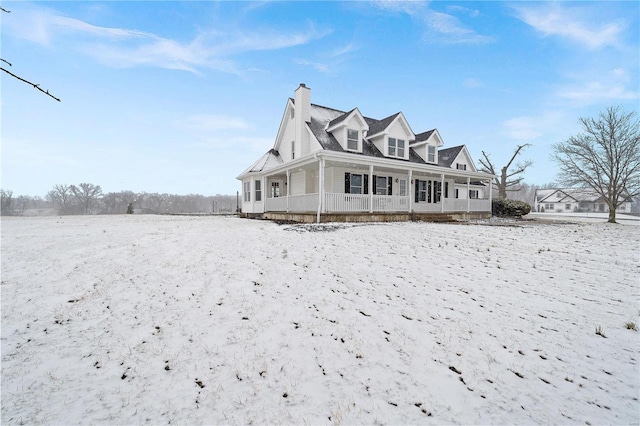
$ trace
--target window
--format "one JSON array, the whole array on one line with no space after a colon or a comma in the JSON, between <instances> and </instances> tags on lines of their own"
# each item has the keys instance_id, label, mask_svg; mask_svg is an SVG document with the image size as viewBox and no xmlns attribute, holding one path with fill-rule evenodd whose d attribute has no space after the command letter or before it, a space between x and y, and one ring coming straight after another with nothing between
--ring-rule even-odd
<instances>
[{"instance_id":1,"label":"window","mask_svg":"<svg viewBox=\"0 0 640 426\"><path fill-rule=\"evenodd\" d=\"M458 199L459 197L459 190L457 187L455 190L455 198Z\"/></svg>"},{"instance_id":2,"label":"window","mask_svg":"<svg viewBox=\"0 0 640 426\"><path fill-rule=\"evenodd\" d=\"M374 176L374 183L375 187L373 192L377 195L391 195L390 190L391 178L384 177L378 176Z\"/></svg>"},{"instance_id":3,"label":"window","mask_svg":"<svg viewBox=\"0 0 640 426\"><path fill-rule=\"evenodd\" d=\"M407 194L407 180L405 179L400 179L398 189L399 187L399 196L406 196Z\"/></svg>"},{"instance_id":4,"label":"window","mask_svg":"<svg viewBox=\"0 0 640 426\"><path fill-rule=\"evenodd\" d=\"M276 198L281 196L280 189L280 181L275 181L271 182L271 196L272 198Z\"/></svg>"},{"instance_id":5,"label":"window","mask_svg":"<svg viewBox=\"0 0 640 426\"><path fill-rule=\"evenodd\" d=\"M469 198L472 199L478 199L478 190L469 190Z\"/></svg>"},{"instance_id":6,"label":"window","mask_svg":"<svg viewBox=\"0 0 640 426\"><path fill-rule=\"evenodd\" d=\"M255 201L257 202L261 201L261 182L260 180L256 180L255 183Z\"/></svg>"},{"instance_id":7,"label":"window","mask_svg":"<svg viewBox=\"0 0 640 426\"><path fill-rule=\"evenodd\" d=\"M425 201L427 200L427 181L420 180L416 180L416 187L415 200L416 202Z\"/></svg>"},{"instance_id":8,"label":"window","mask_svg":"<svg viewBox=\"0 0 640 426\"><path fill-rule=\"evenodd\" d=\"M368 175L354 174L347 172L345 174L345 193L352 194L362 194L368 192L367 186L368 182Z\"/></svg>"},{"instance_id":9,"label":"window","mask_svg":"<svg viewBox=\"0 0 640 426\"><path fill-rule=\"evenodd\" d=\"M554 204L545 204L545 209L548 210L554 210Z\"/></svg>"},{"instance_id":10,"label":"window","mask_svg":"<svg viewBox=\"0 0 640 426\"><path fill-rule=\"evenodd\" d=\"M465 170L467 169L467 165L465 164L456 163L456 168L459 170Z\"/></svg>"},{"instance_id":11,"label":"window","mask_svg":"<svg viewBox=\"0 0 640 426\"><path fill-rule=\"evenodd\" d=\"M436 154L436 150L435 146L428 145L428 157L427 161L433 163L437 162L436 161L435 158Z\"/></svg>"},{"instance_id":12,"label":"window","mask_svg":"<svg viewBox=\"0 0 640 426\"><path fill-rule=\"evenodd\" d=\"M249 202L251 201L250 194L250 182L248 181L243 183L243 188L244 196L243 201L245 202Z\"/></svg>"},{"instance_id":13,"label":"window","mask_svg":"<svg viewBox=\"0 0 640 426\"><path fill-rule=\"evenodd\" d=\"M442 189L442 182L436 181L434 181L435 192L434 201L435 203L439 203L441 201Z\"/></svg>"},{"instance_id":14,"label":"window","mask_svg":"<svg viewBox=\"0 0 640 426\"><path fill-rule=\"evenodd\" d=\"M347 149L349 150L353 150L358 151L359 149L359 134L358 130L348 129L347 134Z\"/></svg>"},{"instance_id":15,"label":"window","mask_svg":"<svg viewBox=\"0 0 640 426\"><path fill-rule=\"evenodd\" d=\"M292 160L295 159L295 141L292 141L291 144L291 158Z\"/></svg>"},{"instance_id":16,"label":"window","mask_svg":"<svg viewBox=\"0 0 640 426\"><path fill-rule=\"evenodd\" d=\"M565 210L571 210L571 204L566 204L565 206Z\"/></svg>"},{"instance_id":17,"label":"window","mask_svg":"<svg viewBox=\"0 0 640 426\"><path fill-rule=\"evenodd\" d=\"M405 154L405 141L401 139L389 138L388 143L388 156L404 158Z\"/></svg>"}]
</instances>

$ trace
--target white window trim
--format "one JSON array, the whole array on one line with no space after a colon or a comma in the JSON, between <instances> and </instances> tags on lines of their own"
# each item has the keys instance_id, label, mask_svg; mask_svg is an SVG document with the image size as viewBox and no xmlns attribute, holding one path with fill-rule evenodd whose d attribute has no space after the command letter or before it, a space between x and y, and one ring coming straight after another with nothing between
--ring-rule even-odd
<instances>
[{"instance_id":1,"label":"white window trim","mask_svg":"<svg viewBox=\"0 0 640 426\"><path fill-rule=\"evenodd\" d=\"M262 202L262 184L261 186L262 181L260 180L255 180L254 185L254 193L255 201L258 202Z\"/></svg>"},{"instance_id":2,"label":"white window trim","mask_svg":"<svg viewBox=\"0 0 640 426\"><path fill-rule=\"evenodd\" d=\"M387 157L404 159L406 158L405 153L407 149L407 144L405 139L396 138L388 137L387 142ZM393 147L394 151L394 154L391 153L392 146L391 141L394 141ZM403 147L399 149L399 142L402 142ZM402 155L399 155L399 150L402 149Z\"/></svg>"},{"instance_id":3,"label":"white window trim","mask_svg":"<svg viewBox=\"0 0 640 426\"><path fill-rule=\"evenodd\" d=\"M346 145L345 147L347 151L358 152L362 151L361 150L361 142L360 131L355 129L351 129L347 128L346 131ZM357 133L356 144L356 148L354 149L349 147L349 141L354 139L350 138L349 139L349 134L350 130Z\"/></svg>"},{"instance_id":4,"label":"white window trim","mask_svg":"<svg viewBox=\"0 0 640 426\"><path fill-rule=\"evenodd\" d=\"M427 162L432 163L436 163L437 161L437 150L435 146L433 145L427 145ZM433 150L433 154L429 151Z\"/></svg>"},{"instance_id":5,"label":"white window trim","mask_svg":"<svg viewBox=\"0 0 640 426\"><path fill-rule=\"evenodd\" d=\"M247 182L243 182L243 201L248 203L251 202L251 182L249 181L245 181Z\"/></svg>"}]
</instances>

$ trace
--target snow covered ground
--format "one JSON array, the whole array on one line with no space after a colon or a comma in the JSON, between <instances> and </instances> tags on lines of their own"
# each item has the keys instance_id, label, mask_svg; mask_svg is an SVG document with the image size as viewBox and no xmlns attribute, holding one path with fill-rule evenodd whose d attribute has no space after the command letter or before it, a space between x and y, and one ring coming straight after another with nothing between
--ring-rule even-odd
<instances>
[{"instance_id":1,"label":"snow covered ground","mask_svg":"<svg viewBox=\"0 0 640 426\"><path fill-rule=\"evenodd\" d=\"M407 223L304 226L219 217L127 216L2 218L1 281L2 424L129 424L133 423L228 424L637 424L640 420L640 334L625 324L640 326L640 227L599 223L553 223L453 224Z\"/></svg>"}]
</instances>

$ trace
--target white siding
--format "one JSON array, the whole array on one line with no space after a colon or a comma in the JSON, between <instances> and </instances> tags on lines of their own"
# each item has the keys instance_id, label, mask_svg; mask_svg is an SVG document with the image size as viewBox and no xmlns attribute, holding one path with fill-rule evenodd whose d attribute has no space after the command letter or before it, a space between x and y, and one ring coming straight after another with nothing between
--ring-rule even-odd
<instances>
[{"instance_id":1,"label":"white siding","mask_svg":"<svg viewBox=\"0 0 640 426\"><path fill-rule=\"evenodd\" d=\"M294 119L291 118L291 114L288 114L282 138L278 147L278 151L281 157L285 163L291 160L291 143L295 137L295 124ZM296 159L301 155L300 150L300 145L301 144L297 143L296 150Z\"/></svg>"},{"instance_id":2,"label":"white siding","mask_svg":"<svg viewBox=\"0 0 640 426\"><path fill-rule=\"evenodd\" d=\"M305 193L305 171L299 171L297 172L292 172L290 175L290 187L291 195L301 195Z\"/></svg>"}]
</instances>

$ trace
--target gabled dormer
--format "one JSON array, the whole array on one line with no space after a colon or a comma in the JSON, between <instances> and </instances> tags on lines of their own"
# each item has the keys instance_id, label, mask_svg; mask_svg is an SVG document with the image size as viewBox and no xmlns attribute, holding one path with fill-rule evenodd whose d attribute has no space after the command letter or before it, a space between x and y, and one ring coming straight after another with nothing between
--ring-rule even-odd
<instances>
[{"instance_id":1,"label":"gabled dormer","mask_svg":"<svg viewBox=\"0 0 640 426\"><path fill-rule=\"evenodd\" d=\"M377 121L370 126L368 138L385 157L409 160L409 143L416 137L403 114L400 112L382 120Z\"/></svg>"},{"instance_id":2,"label":"gabled dormer","mask_svg":"<svg viewBox=\"0 0 640 426\"><path fill-rule=\"evenodd\" d=\"M418 134L415 137L411 144L411 148L426 162L432 164L438 164L438 148L444 144L441 137L436 129L432 129L432 130Z\"/></svg>"},{"instance_id":3,"label":"gabled dormer","mask_svg":"<svg viewBox=\"0 0 640 426\"><path fill-rule=\"evenodd\" d=\"M332 134L345 151L362 153L363 140L369 130L369 126L363 116L357 108L354 109L330 121L327 125L326 131Z\"/></svg>"},{"instance_id":4,"label":"gabled dormer","mask_svg":"<svg viewBox=\"0 0 640 426\"><path fill-rule=\"evenodd\" d=\"M442 166L458 170L476 172L477 170L473 161L465 145L462 145L445 149L438 151L438 164Z\"/></svg>"}]
</instances>

